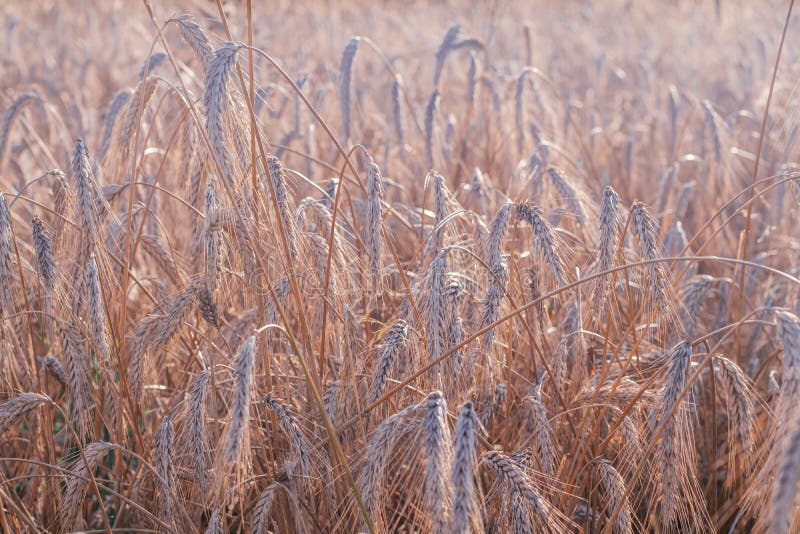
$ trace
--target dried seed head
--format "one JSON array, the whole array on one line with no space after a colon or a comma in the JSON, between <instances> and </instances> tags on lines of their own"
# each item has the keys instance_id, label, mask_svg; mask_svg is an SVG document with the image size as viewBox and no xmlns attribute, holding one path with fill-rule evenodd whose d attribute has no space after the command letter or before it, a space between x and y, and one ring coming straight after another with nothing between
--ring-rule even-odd
<instances>
[{"instance_id":1,"label":"dried seed head","mask_svg":"<svg viewBox=\"0 0 800 534\"><path fill-rule=\"evenodd\" d=\"M344 50L342 57L340 72L340 103L341 107L343 135L345 143L348 143L351 137L352 91L352 69L353 63L360 41L360 37L356 36L349 41Z\"/></svg>"},{"instance_id":2,"label":"dried seed head","mask_svg":"<svg viewBox=\"0 0 800 534\"><path fill-rule=\"evenodd\" d=\"M495 266L501 259L503 242L507 232L511 210L515 205L511 203L505 203L497 212L491 223L487 240L485 247L485 254L484 259L489 266Z\"/></svg>"},{"instance_id":3,"label":"dried seed head","mask_svg":"<svg viewBox=\"0 0 800 534\"><path fill-rule=\"evenodd\" d=\"M287 235L288 241L289 251L292 258L297 257L296 231L294 225L294 220L291 215L290 202L286 179L283 167L279 159L275 156L269 155L267 159L269 176L274 190L277 203L278 214L282 221ZM265 191L265 197L271 198L269 191Z\"/></svg>"},{"instance_id":4,"label":"dried seed head","mask_svg":"<svg viewBox=\"0 0 800 534\"><path fill-rule=\"evenodd\" d=\"M710 131L716 162L718 163L722 162L723 156L722 140L721 139L719 123L720 120L713 108L712 104L707 100L703 100L702 105L705 119Z\"/></svg>"},{"instance_id":5,"label":"dried seed head","mask_svg":"<svg viewBox=\"0 0 800 534\"><path fill-rule=\"evenodd\" d=\"M289 439L299 469L300 483L304 487L311 471L311 445L300 429L297 415L287 407L286 403L273 395L267 394L264 399L266 407L274 413L283 430Z\"/></svg>"},{"instance_id":6,"label":"dried seed head","mask_svg":"<svg viewBox=\"0 0 800 534\"><path fill-rule=\"evenodd\" d=\"M153 78L149 78L139 83L128 102L128 108L119 131L119 146L122 152L123 159L127 158L131 150L137 148L132 145L134 141L135 134L141 123L146 107L153 95L157 86L157 80Z\"/></svg>"},{"instance_id":7,"label":"dried seed head","mask_svg":"<svg viewBox=\"0 0 800 534\"><path fill-rule=\"evenodd\" d=\"M27 92L21 94L13 101L0 120L0 169L3 166L6 146L7 146L11 127L15 118L23 111L25 107L34 102L41 101L41 97L36 92Z\"/></svg>"},{"instance_id":8,"label":"dried seed head","mask_svg":"<svg viewBox=\"0 0 800 534\"><path fill-rule=\"evenodd\" d=\"M168 524L170 524L176 519L173 500L173 485L174 487L172 458L173 452L174 428L168 415L166 416L156 431L154 443L154 455L156 472L159 478L160 493L159 508L159 516Z\"/></svg>"},{"instance_id":9,"label":"dried seed head","mask_svg":"<svg viewBox=\"0 0 800 534\"><path fill-rule=\"evenodd\" d=\"M470 60L467 77L467 85L466 100L470 107L474 104L475 100L477 81L477 61L474 53L470 53Z\"/></svg>"},{"instance_id":10,"label":"dried seed head","mask_svg":"<svg viewBox=\"0 0 800 534\"><path fill-rule=\"evenodd\" d=\"M267 487L264 491L259 494L253 509L252 530L253 534L268 534L269 521L269 517L273 501L280 486L274 482Z\"/></svg>"},{"instance_id":11,"label":"dried seed head","mask_svg":"<svg viewBox=\"0 0 800 534\"><path fill-rule=\"evenodd\" d=\"M209 290L206 286L201 286L197 288L196 292L199 303L200 311L204 320L212 326L219 328L219 321L217 307Z\"/></svg>"},{"instance_id":12,"label":"dried seed head","mask_svg":"<svg viewBox=\"0 0 800 534\"><path fill-rule=\"evenodd\" d=\"M520 153L523 151L525 140L524 130L525 114L524 98L523 97L527 74L532 70L528 68L524 68L518 78L516 83L515 98L515 122L517 137L517 148Z\"/></svg>"},{"instance_id":13,"label":"dried seed head","mask_svg":"<svg viewBox=\"0 0 800 534\"><path fill-rule=\"evenodd\" d=\"M555 476L557 465L556 449L554 444L551 427L545 406L541 402L539 387L535 394L524 398L521 406L522 416L524 423L523 430L527 439L525 443L533 448L535 455L535 460L538 464L541 471L548 476Z\"/></svg>"},{"instance_id":14,"label":"dried seed head","mask_svg":"<svg viewBox=\"0 0 800 534\"><path fill-rule=\"evenodd\" d=\"M82 529L79 523L83 508L81 504L84 498L90 482L88 478L91 472L95 471L102 462L107 453L115 447L113 444L101 441L88 444L83 451L83 457L79 457L69 469L74 475L67 477L67 483L60 512L61 526L67 532Z\"/></svg>"},{"instance_id":15,"label":"dried seed head","mask_svg":"<svg viewBox=\"0 0 800 534\"><path fill-rule=\"evenodd\" d=\"M536 526L546 531L560 530L553 509L540 495L534 488L533 484L522 470L504 454L498 451L490 451L484 454L483 459L495 472L506 485L512 493L522 497L531 508L536 521Z\"/></svg>"},{"instance_id":16,"label":"dried seed head","mask_svg":"<svg viewBox=\"0 0 800 534\"><path fill-rule=\"evenodd\" d=\"M381 173L379 168L371 157L367 156L367 197L365 238L369 259L369 267L373 289L377 289L380 279L382 240L382 211L383 189Z\"/></svg>"},{"instance_id":17,"label":"dried seed head","mask_svg":"<svg viewBox=\"0 0 800 534\"><path fill-rule=\"evenodd\" d=\"M150 75L154 70L157 67L167 58L167 54L160 52L156 52L149 57L143 65L140 71L138 76L140 79L144 79L145 75Z\"/></svg>"},{"instance_id":18,"label":"dried seed head","mask_svg":"<svg viewBox=\"0 0 800 534\"><path fill-rule=\"evenodd\" d=\"M168 22L173 22L177 24L181 31L183 38L190 46L200 62L203 72L207 73L208 67L214 55L214 51L206 36L198 24L191 20L189 15L183 15L170 18Z\"/></svg>"},{"instance_id":19,"label":"dried seed head","mask_svg":"<svg viewBox=\"0 0 800 534\"><path fill-rule=\"evenodd\" d=\"M769 524L768 533L788 534L794 532L792 528L796 520L795 508L797 503L797 490L800 483L800 425L795 415L795 419L790 423L789 428L780 440L779 446L780 462L777 469L777 474L773 483L769 511Z\"/></svg>"},{"instance_id":20,"label":"dried seed head","mask_svg":"<svg viewBox=\"0 0 800 534\"><path fill-rule=\"evenodd\" d=\"M207 490L209 459L207 418L207 387L210 376L210 371L206 370L195 376L189 384L186 399L187 405L183 433L180 438L181 445L180 449L187 451L187 456L194 481L202 491Z\"/></svg>"},{"instance_id":21,"label":"dried seed head","mask_svg":"<svg viewBox=\"0 0 800 534\"><path fill-rule=\"evenodd\" d=\"M424 282L425 291L419 297L419 304L425 324L426 342L429 360L435 360L441 355L444 345L443 325L444 321L444 304L443 299L445 286L444 285L447 268L447 258L448 250L444 248L430 264ZM432 370L432 375L436 376L439 369L438 363Z\"/></svg>"},{"instance_id":22,"label":"dried seed head","mask_svg":"<svg viewBox=\"0 0 800 534\"><path fill-rule=\"evenodd\" d=\"M204 534L223 534L223 528L222 519L218 510L215 510L210 518L206 529Z\"/></svg>"},{"instance_id":23,"label":"dried seed head","mask_svg":"<svg viewBox=\"0 0 800 534\"><path fill-rule=\"evenodd\" d=\"M577 219L580 224L584 224L586 221L585 211L577 191L569 182L564 172L555 168L549 168L548 175L557 192L566 203L569 210Z\"/></svg>"},{"instance_id":24,"label":"dried seed head","mask_svg":"<svg viewBox=\"0 0 800 534\"><path fill-rule=\"evenodd\" d=\"M439 81L446 57L453 50L457 40L460 29L460 24L455 24L449 27L436 53L436 60L433 80L433 84L436 88L439 84Z\"/></svg>"},{"instance_id":25,"label":"dried seed head","mask_svg":"<svg viewBox=\"0 0 800 534\"><path fill-rule=\"evenodd\" d=\"M392 108L395 132L397 139L397 144L401 151L401 153L405 146L404 135L404 130L402 112L401 87L402 83L402 78L398 74L392 86Z\"/></svg>"},{"instance_id":26,"label":"dried seed head","mask_svg":"<svg viewBox=\"0 0 800 534\"><path fill-rule=\"evenodd\" d=\"M389 329L380 346L378 361L373 372L373 374L370 397L370 402L374 402L382 395L386 378L387 377L395 359L402 349L407 339L408 331L408 324L404 320L399 320Z\"/></svg>"},{"instance_id":27,"label":"dried seed head","mask_svg":"<svg viewBox=\"0 0 800 534\"><path fill-rule=\"evenodd\" d=\"M434 222L432 231L425 248L423 255L428 257L436 255L442 249L444 237L444 231L442 225L447 215L447 204L446 202L448 194L444 178L436 172L430 172L427 177L432 179L433 185L434 207Z\"/></svg>"},{"instance_id":28,"label":"dried seed head","mask_svg":"<svg viewBox=\"0 0 800 534\"><path fill-rule=\"evenodd\" d=\"M41 370L50 374L63 385L67 385L68 381L67 373L59 360L52 356L47 356L41 359Z\"/></svg>"},{"instance_id":29,"label":"dried seed head","mask_svg":"<svg viewBox=\"0 0 800 534\"><path fill-rule=\"evenodd\" d=\"M436 114L439 108L440 96L438 91L434 91L430 98L426 107L424 124L425 128L425 135L427 164L429 168L432 168L434 164L434 158L433 149L435 122Z\"/></svg>"},{"instance_id":30,"label":"dried seed head","mask_svg":"<svg viewBox=\"0 0 800 534\"><path fill-rule=\"evenodd\" d=\"M61 345L64 356L68 382L68 388L73 398L73 407L77 421L76 428L82 437L90 431L91 417L89 410L91 406L89 361L84 341L76 329L70 323L60 322Z\"/></svg>"},{"instance_id":31,"label":"dried seed head","mask_svg":"<svg viewBox=\"0 0 800 534\"><path fill-rule=\"evenodd\" d=\"M81 223L90 247L93 246L97 239L99 231L96 221L94 191L92 184L93 180L91 167L88 156L88 151L82 139L77 139L74 144L73 159L73 177L77 199L79 215Z\"/></svg>"},{"instance_id":32,"label":"dried seed head","mask_svg":"<svg viewBox=\"0 0 800 534\"><path fill-rule=\"evenodd\" d=\"M475 437L476 415L471 401L467 401L460 408L454 436L455 448L450 480L454 492L451 531L457 534L469 533L471 528L479 524L478 506L477 495L475 490L476 442Z\"/></svg>"},{"instance_id":33,"label":"dried seed head","mask_svg":"<svg viewBox=\"0 0 800 534\"><path fill-rule=\"evenodd\" d=\"M666 309L668 304L667 300L668 280L661 262L655 261L660 258L657 240L656 222L644 204L636 202L631 208L631 223L638 241L642 259L652 262L647 264L646 269L649 278L647 285L651 294L651 302L654 307Z\"/></svg>"},{"instance_id":34,"label":"dried seed head","mask_svg":"<svg viewBox=\"0 0 800 534\"><path fill-rule=\"evenodd\" d=\"M605 501L607 502L606 509L611 512L620 509L613 527L614 534L629 534L633 532L633 512L627 496L625 480L607 459L599 459L594 462L598 477L600 481Z\"/></svg>"},{"instance_id":35,"label":"dried seed head","mask_svg":"<svg viewBox=\"0 0 800 534\"><path fill-rule=\"evenodd\" d=\"M104 126L104 132L102 137L101 146L97 156L100 161L104 160L107 153L110 147L113 132L116 121L120 111L129 101L133 93L130 89L123 89L116 94L110 105L105 117Z\"/></svg>"},{"instance_id":36,"label":"dried seed head","mask_svg":"<svg viewBox=\"0 0 800 534\"><path fill-rule=\"evenodd\" d=\"M735 438L731 440L731 446L742 451L745 468L749 467L752 450L755 446L758 429L756 415L757 398L754 393L749 379L742 369L734 362L719 355L714 355L714 361L715 365L714 370L719 382L720 389L725 401L726 411L728 415L728 428L729 436ZM729 478L733 479L736 467L735 454L729 454Z\"/></svg>"},{"instance_id":37,"label":"dried seed head","mask_svg":"<svg viewBox=\"0 0 800 534\"><path fill-rule=\"evenodd\" d=\"M778 400L775 410L778 419L792 417L800 399L800 319L790 312L778 311L776 315L777 321L777 336L781 346L783 355L782 360L781 381Z\"/></svg>"},{"instance_id":38,"label":"dried seed head","mask_svg":"<svg viewBox=\"0 0 800 534\"><path fill-rule=\"evenodd\" d=\"M558 251L553 231L550 225L544 218L541 209L528 203L518 203L516 206L516 214L518 218L527 222L532 228L534 236L534 244L536 252L544 261L548 266L555 279L558 284L565 285L564 269L561 257Z\"/></svg>"},{"instance_id":39,"label":"dried seed head","mask_svg":"<svg viewBox=\"0 0 800 534\"><path fill-rule=\"evenodd\" d=\"M655 404L652 422L652 429L664 427L654 454L654 462L656 466L658 492L663 495L660 505L660 518L662 525L670 525L689 508L693 509L700 500L700 491L697 484L693 434L688 413L690 402L686 397L680 400L680 396L687 385L691 354L691 344L684 341L676 345L671 352L665 378L665 384ZM697 510L698 518L703 514Z\"/></svg>"},{"instance_id":40,"label":"dried seed head","mask_svg":"<svg viewBox=\"0 0 800 534\"><path fill-rule=\"evenodd\" d=\"M509 277L508 265L502 257L497 263L492 266L491 274L488 277L489 287L484 302L482 319L480 325L480 329L483 329L497 321L501 302L506 293L506 288ZM484 336L483 350L487 352L493 347L494 329L490 329Z\"/></svg>"},{"instance_id":41,"label":"dried seed head","mask_svg":"<svg viewBox=\"0 0 800 534\"><path fill-rule=\"evenodd\" d=\"M449 524L451 498L447 475L450 471L451 457L451 444L449 428L446 422L447 407L441 393L437 391L430 394L425 402L426 408L422 429L423 435L423 452L425 459L425 468L424 483L425 499L428 504L430 516L433 521L433 532L446 532Z\"/></svg>"},{"instance_id":42,"label":"dried seed head","mask_svg":"<svg viewBox=\"0 0 800 534\"><path fill-rule=\"evenodd\" d=\"M231 420L226 439L225 460L226 465L232 465L238 462L244 445L247 440L247 429L250 415L249 406L255 350L255 336L250 336L242 346L234 362L235 384L234 396L231 408Z\"/></svg>"},{"instance_id":43,"label":"dried seed head","mask_svg":"<svg viewBox=\"0 0 800 534\"><path fill-rule=\"evenodd\" d=\"M55 270L55 264L52 253L52 245L49 237L45 232L42 221L38 216L34 216L31 222L32 232L37 258L37 263L39 275L43 286L47 293L51 293L54 288L56 279Z\"/></svg>"},{"instance_id":44,"label":"dried seed head","mask_svg":"<svg viewBox=\"0 0 800 534\"><path fill-rule=\"evenodd\" d=\"M364 464L359 476L359 489L363 497L365 506L376 527L380 529L383 524L383 500L385 492L384 481L388 461L400 438L404 436L407 429L404 424L409 416L421 408L419 404L413 404L386 418L373 432L364 454Z\"/></svg>"},{"instance_id":45,"label":"dried seed head","mask_svg":"<svg viewBox=\"0 0 800 534\"><path fill-rule=\"evenodd\" d=\"M215 156L223 172L224 177L232 184L234 183L233 172L228 152L225 146L224 133L223 114L228 101L227 86L230 70L237 61L238 51L242 48L230 41L216 50L208 68L204 96L204 105L206 112L206 130Z\"/></svg>"},{"instance_id":46,"label":"dried seed head","mask_svg":"<svg viewBox=\"0 0 800 534\"><path fill-rule=\"evenodd\" d=\"M24 415L34 409L43 404L52 404L53 402L48 396L36 393L22 393L0 404L0 435L4 436L8 433L15 422Z\"/></svg>"},{"instance_id":47,"label":"dried seed head","mask_svg":"<svg viewBox=\"0 0 800 534\"><path fill-rule=\"evenodd\" d=\"M612 187L608 186L603 191L599 224L599 233L598 254L596 268L599 272L610 270L614 263L615 249L619 233L619 215L618 211L619 197ZM603 310L606 308L609 288L609 274L598 278L594 299Z\"/></svg>"},{"instance_id":48,"label":"dried seed head","mask_svg":"<svg viewBox=\"0 0 800 534\"><path fill-rule=\"evenodd\" d=\"M86 266L86 279L85 283L87 294L87 304L89 320L92 336L92 341L95 351L100 354L105 362L108 362L109 356L109 350L107 341L106 326L106 313L102 295L96 261L93 254L90 256Z\"/></svg>"}]
</instances>

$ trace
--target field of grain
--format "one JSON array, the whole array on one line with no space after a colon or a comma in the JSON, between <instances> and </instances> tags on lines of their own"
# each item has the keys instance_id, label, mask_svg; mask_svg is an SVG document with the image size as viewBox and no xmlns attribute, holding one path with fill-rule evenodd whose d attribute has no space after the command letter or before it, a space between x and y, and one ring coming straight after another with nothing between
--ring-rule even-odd
<instances>
[{"instance_id":1,"label":"field of grain","mask_svg":"<svg viewBox=\"0 0 800 534\"><path fill-rule=\"evenodd\" d=\"M792 16L792 0L769 1L421 2L79 1L12 0L0 6L0 469L0 532L352 533L547 533L796 532L800 529L800 240L800 162L800 20Z\"/></svg>"}]
</instances>

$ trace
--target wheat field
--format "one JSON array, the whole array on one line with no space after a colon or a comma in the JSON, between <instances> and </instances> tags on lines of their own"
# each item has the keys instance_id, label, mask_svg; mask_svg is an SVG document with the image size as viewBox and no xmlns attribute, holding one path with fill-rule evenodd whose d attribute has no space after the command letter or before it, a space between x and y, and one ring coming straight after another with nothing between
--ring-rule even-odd
<instances>
[{"instance_id":1,"label":"wheat field","mask_svg":"<svg viewBox=\"0 0 800 534\"><path fill-rule=\"evenodd\" d=\"M291 2L11 0L0 7L0 399L0 532L350 533L546 533L800 532L800 266L800 162L800 25L790 0L531 2Z\"/></svg>"}]
</instances>

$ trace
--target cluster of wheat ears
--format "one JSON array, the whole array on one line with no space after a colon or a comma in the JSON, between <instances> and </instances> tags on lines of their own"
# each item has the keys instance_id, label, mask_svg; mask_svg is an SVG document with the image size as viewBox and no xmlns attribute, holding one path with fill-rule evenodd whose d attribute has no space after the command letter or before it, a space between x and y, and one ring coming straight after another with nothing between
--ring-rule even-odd
<instances>
[{"instance_id":1,"label":"cluster of wheat ears","mask_svg":"<svg viewBox=\"0 0 800 534\"><path fill-rule=\"evenodd\" d=\"M788 1L753 8L749 3L600 3L561 5L393 5L162 3L11 2L0 8L4 38L0 62L0 530L7 532L449 532L797 532L800 470L800 247L797 236L800 121L793 118L800 51Z\"/></svg>"}]
</instances>

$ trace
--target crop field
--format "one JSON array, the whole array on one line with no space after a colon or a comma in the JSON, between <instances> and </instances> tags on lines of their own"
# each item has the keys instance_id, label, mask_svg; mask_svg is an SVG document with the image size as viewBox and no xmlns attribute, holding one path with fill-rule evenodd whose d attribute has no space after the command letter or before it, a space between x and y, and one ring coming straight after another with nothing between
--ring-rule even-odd
<instances>
[{"instance_id":1,"label":"crop field","mask_svg":"<svg viewBox=\"0 0 800 534\"><path fill-rule=\"evenodd\" d=\"M800 531L800 17L791 0L386 2L167 0L7 0L0 13L0 532L349 533L795 533Z\"/></svg>"}]
</instances>

